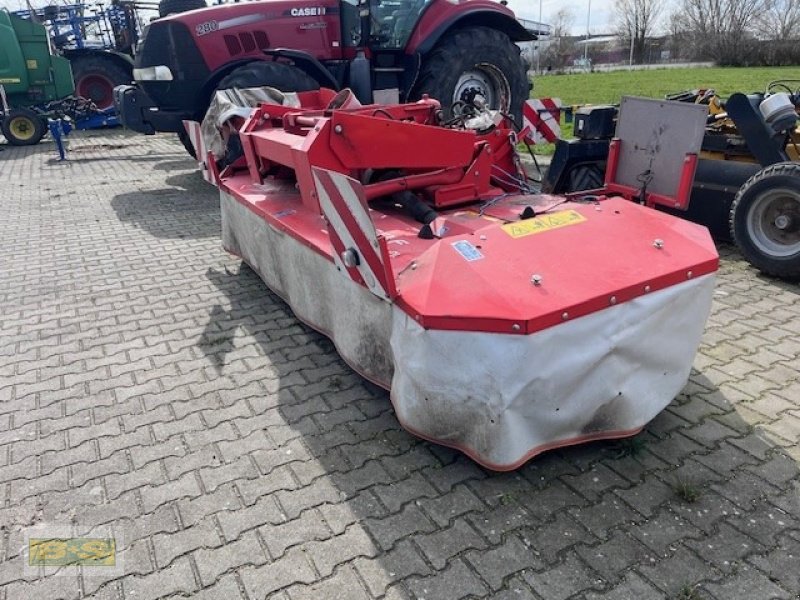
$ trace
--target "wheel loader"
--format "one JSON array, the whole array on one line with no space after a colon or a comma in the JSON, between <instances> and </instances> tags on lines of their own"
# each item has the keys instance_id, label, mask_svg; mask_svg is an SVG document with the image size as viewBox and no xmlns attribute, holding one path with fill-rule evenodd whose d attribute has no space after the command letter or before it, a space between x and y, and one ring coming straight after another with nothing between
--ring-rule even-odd
<instances>
[{"instance_id":1,"label":"wheel loader","mask_svg":"<svg viewBox=\"0 0 800 600\"><path fill-rule=\"evenodd\" d=\"M693 90L668 96L670 100L701 103L709 105L709 114L688 208L685 212L672 211L705 224L718 237L730 237L750 263L764 273L793 280L800 279L800 133L797 126L800 109L800 80L771 81L763 92L751 94L735 93L724 102L711 90ZM592 189L602 182L611 139L613 138L617 108L612 106L580 108L575 115L576 140L559 140L543 188L554 194Z\"/></svg>"}]
</instances>

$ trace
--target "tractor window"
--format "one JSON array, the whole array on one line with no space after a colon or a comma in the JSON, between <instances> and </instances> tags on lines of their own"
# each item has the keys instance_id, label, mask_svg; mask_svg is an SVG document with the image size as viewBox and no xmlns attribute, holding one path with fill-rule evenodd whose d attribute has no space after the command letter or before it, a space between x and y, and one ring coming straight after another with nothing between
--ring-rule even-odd
<instances>
[{"instance_id":1,"label":"tractor window","mask_svg":"<svg viewBox=\"0 0 800 600\"><path fill-rule=\"evenodd\" d=\"M371 46L376 48L399 49L404 48L414 29L423 9L433 0L371 0Z\"/></svg>"},{"instance_id":2,"label":"tractor window","mask_svg":"<svg viewBox=\"0 0 800 600\"><path fill-rule=\"evenodd\" d=\"M361 28L359 16L359 10L357 4L357 0L343 0L341 3L341 13L342 33L343 45L351 47L356 47L360 45L361 37Z\"/></svg>"}]
</instances>

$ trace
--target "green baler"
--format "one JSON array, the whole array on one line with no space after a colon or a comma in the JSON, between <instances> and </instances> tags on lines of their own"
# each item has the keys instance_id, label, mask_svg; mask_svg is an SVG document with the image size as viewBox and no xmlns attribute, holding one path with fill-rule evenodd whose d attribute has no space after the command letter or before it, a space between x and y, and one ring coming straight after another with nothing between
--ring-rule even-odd
<instances>
[{"instance_id":1,"label":"green baler","mask_svg":"<svg viewBox=\"0 0 800 600\"><path fill-rule=\"evenodd\" d=\"M15 145L30 145L38 143L46 131L46 119L34 108L49 102L69 96L75 91L70 64L67 59L52 54L48 34L44 26L12 15L5 11L0 11L0 98L0 130L9 143Z\"/></svg>"}]
</instances>

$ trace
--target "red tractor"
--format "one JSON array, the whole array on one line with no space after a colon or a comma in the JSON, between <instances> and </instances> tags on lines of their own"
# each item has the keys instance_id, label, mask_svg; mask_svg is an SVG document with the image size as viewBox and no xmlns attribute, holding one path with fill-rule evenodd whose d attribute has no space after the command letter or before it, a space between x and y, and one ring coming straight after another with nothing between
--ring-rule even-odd
<instances>
[{"instance_id":1,"label":"red tractor","mask_svg":"<svg viewBox=\"0 0 800 600\"><path fill-rule=\"evenodd\" d=\"M486 0L318 0L312 4L295 0L263 0L194 10L160 19L146 27L136 54L134 72L135 86L118 86L114 93L116 107L125 126L147 135L158 131L177 132L191 154L193 149L181 121L202 119L216 90L268 86L284 91L308 91L321 86L336 89L350 87L362 103L409 101L427 94L440 100L446 111L457 111L460 103L470 104L479 95L488 106L513 116L521 124L521 110L531 88L517 42L534 40L540 32L524 28L504 3Z\"/></svg>"}]
</instances>

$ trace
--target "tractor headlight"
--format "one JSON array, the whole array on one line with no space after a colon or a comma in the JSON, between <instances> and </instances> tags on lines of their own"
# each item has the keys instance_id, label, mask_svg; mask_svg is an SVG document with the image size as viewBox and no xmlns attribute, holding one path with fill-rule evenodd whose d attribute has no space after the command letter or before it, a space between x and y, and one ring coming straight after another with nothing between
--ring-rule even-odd
<instances>
[{"instance_id":1,"label":"tractor headlight","mask_svg":"<svg viewBox=\"0 0 800 600\"><path fill-rule=\"evenodd\" d=\"M173 76L171 71L168 66L161 65L149 67L137 68L133 68L133 76L135 81L173 81Z\"/></svg>"}]
</instances>

